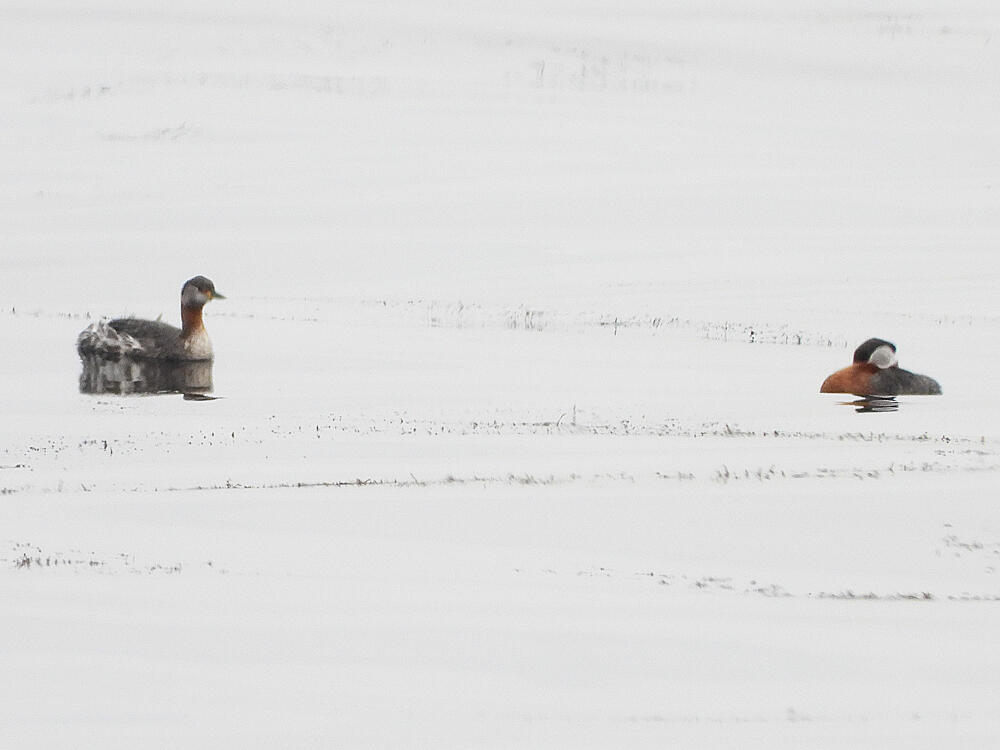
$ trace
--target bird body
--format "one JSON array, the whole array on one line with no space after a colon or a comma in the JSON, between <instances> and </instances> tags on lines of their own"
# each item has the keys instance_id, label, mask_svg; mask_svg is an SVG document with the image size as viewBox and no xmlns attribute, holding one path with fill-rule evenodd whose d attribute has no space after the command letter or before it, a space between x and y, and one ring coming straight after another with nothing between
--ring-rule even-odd
<instances>
[{"instance_id":1,"label":"bird body","mask_svg":"<svg viewBox=\"0 0 1000 750\"><path fill-rule=\"evenodd\" d=\"M941 388L937 381L925 375L914 373L899 367L897 363L895 344L881 339L873 338L866 341L855 350L852 364L830 375L821 385L821 393L847 393L864 396L879 395L884 396L907 395L941 395Z\"/></svg>"},{"instance_id":2,"label":"bird body","mask_svg":"<svg viewBox=\"0 0 1000 750\"><path fill-rule=\"evenodd\" d=\"M224 299L223 295L216 292L213 283L204 276L197 276L185 282L181 292L181 328L162 322L127 317L93 323L79 335L77 342L78 353L82 356L94 356L115 359L125 356L140 359L152 359L170 361L197 361L213 359L214 352L203 321L202 312L204 305L212 299Z\"/></svg>"}]
</instances>

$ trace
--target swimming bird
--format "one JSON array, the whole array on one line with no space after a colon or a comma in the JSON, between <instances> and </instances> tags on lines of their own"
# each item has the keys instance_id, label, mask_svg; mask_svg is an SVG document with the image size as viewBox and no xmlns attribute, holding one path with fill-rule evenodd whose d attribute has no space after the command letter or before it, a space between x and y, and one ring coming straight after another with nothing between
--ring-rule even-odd
<instances>
[{"instance_id":1,"label":"swimming bird","mask_svg":"<svg viewBox=\"0 0 1000 750\"><path fill-rule=\"evenodd\" d=\"M213 282L204 276L197 276L186 281L181 290L181 328L163 322L138 319L129 317L94 323L79 334L77 348L81 357L94 356L115 359L125 356L140 359L175 361L213 360L213 349L202 319L202 309L209 300L226 298L216 291Z\"/></svg>"},{"instance_id":2,"label":"swimming bird","mask_svg":"<svg viewBox=\"0 0 1000 750\"><path fill-rule=\"evenodd\" d=\"M897 364L896 347L893 343L879 338L871 338L860 345L854 352L852 365L833 373L822 383L820 391L824 393L849 393L863 396L880 395L884 396L905 395L941 395L941 388L937 381L927 376L911 372L901 368Z\"/></svg>"}]
</instances>

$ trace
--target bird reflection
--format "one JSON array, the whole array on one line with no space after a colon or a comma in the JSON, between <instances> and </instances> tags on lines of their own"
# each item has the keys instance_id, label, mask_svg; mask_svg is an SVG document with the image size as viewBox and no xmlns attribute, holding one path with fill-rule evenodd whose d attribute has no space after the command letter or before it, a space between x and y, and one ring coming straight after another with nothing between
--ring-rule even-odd
<instances>
[{"instance_id":1,"label":"bird reflection","mask_svg":"<svg viewBox=\"0 0 1000 750\"><path fill-rule=\"evenodd\" d=\"M187 398L211 398L204 395L212 391L212 361L183 361L141 360L125 357L115 360L92 356L82 357L83 369L80 376L80 392L92 394L158 394L181 393Z\"/></svg>"},{"instance_id":2,"label":"bird reflection","mask_svg":"<svg viewBox=\"0 0 1000 750\"><path fill-rule=\"evenodd\" d=\"M845 402L838 402L843 405L854 406L857 413L891 412L898 411L899 405L895 397L887 396L863 396L853 401Z\"/></svg>"}]
</instances>

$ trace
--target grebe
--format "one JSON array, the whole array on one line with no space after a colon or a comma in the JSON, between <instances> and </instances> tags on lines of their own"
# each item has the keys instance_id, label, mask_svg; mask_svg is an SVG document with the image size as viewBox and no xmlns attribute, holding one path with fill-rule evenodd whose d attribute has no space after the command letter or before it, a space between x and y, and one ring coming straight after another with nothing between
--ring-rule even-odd
<instances>
[{"instance_id":1,"label":"grebe","mask_svg":"<svg viewBox=\"0 0 1000 750\"><path fill-rule=\"evenodd\" d=\"M217 292L212 281L203 276L197 276L184 283L181 292L181 311L182 329L163 322L128 318L93 323L80 334L76 343L80 356L96 356L113 359L125 356L141 359L177 361L211 360L213 356L212 346L202 321L202 308L209 300L226 298Z\"/></svg>"},{"instance_id":2,"label":"grebe","mask_svg":"<svg viewBox=\"0 0 1000 750\"><path fill-rule=\"evenodd\" d=\"M854 352L852 365L836 372L825 379L820 390L824 393L849 393L863 396L880 395L884 396L907 395L941 395L941 388L937 381L927 376L913 373L898 367L895 344L874 337L861 344Z\"/></svg>"}]
</instances>

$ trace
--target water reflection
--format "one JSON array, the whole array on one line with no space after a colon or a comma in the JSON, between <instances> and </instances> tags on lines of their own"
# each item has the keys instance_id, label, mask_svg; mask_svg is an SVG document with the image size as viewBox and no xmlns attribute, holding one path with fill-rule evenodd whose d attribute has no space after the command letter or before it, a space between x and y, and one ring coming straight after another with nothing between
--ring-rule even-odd
<instances>
[{"instance_id":1,"label":"water reflection","mask_svg":"<svg viewBox=\"0 0 1000 750\"><path fill-rule=\"evenodd\" d=\"M899 404L894 396L863 396L853 401L839 403L843 405L854 406L857 413L887 412L899 411Z\"/></svg>"},{"instance_id":2,"label":"water reflection","mask_svg":"<svg viewBox=\"0 0 1000 750\"><path fill-rule=\"evenodd\" d=\"M207 399L212 397L204 395L212 391L212 361L176 362L131 359L126 356L114 361L97 357L83 357L83 369L80 376L80 392L94 394L156 394L181 393L191 399Z\"/></svg>"}]
</instances>

